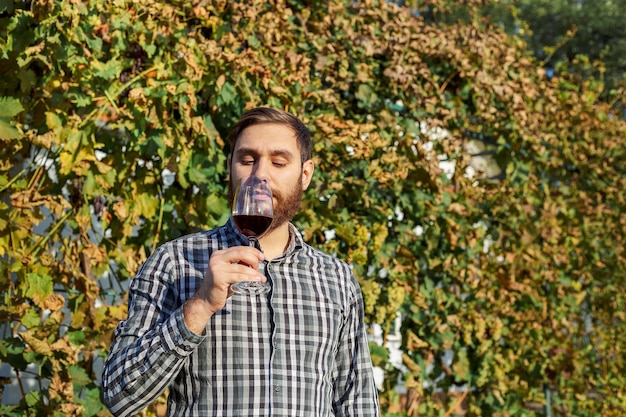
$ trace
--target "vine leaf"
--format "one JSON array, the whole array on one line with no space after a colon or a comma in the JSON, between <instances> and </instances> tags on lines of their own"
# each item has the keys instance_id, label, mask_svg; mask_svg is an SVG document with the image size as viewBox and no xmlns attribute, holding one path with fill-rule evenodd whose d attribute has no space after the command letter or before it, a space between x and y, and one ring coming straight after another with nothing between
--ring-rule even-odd
<instances>
[{"instance_id":1,"label":"vine leaf","mask_svg":"<svg viewBox=\"0 0 626 417\"><path fill-rule=\"evenodd\" d=\"M0 97L0 139L9 140L14 139L18 139L22 136L20 130L12 124L12 119L24 110L22 105L19 100L11 97Z\"/></svg>"}]
</instances>

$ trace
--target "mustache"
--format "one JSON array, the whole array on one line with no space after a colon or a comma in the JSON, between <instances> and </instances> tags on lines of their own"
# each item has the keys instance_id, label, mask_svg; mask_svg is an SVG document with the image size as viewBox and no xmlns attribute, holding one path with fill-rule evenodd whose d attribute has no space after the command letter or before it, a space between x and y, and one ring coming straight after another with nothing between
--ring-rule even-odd
<instances>
[{"instance_id":1,"label":"mustache","mask_svg":"<svg viewBox=\"0 0 626 417\"><path fill-rule=\"evenodd\" d=\"M235 193L235 192L232 181L228 181L228 200L231 207L231 209L234 203ZM272 194L272 198L276 200L277 202L281 202L285 200L284 194L279 190L276 189L272 187L270 187L271 192Z\"/></svg>"},{"instance_id":2,"label":"mustache","mask_svg":"<svg viewBox=\"0 0 626 417\"><path fill-rule=\"evenodd\" d=\"M284 200L284 197L282 193L278 190L276 190L272 188L271 190L272 194L272 197L276 199L277 201L281 201Z\"/></svg>"}]
</instances>

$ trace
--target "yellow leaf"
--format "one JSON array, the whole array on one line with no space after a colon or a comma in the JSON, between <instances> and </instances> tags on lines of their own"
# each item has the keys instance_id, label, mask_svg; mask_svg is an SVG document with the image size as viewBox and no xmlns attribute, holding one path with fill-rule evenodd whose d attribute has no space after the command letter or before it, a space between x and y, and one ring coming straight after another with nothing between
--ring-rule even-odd
<instances>
[{"instance_id":1,"label":"yellow leaf","mask_svg":"<svg viewBox=\"0 0 626 417\"><path fill-rule=\"evenodd\" d=\"M72 401L74 393L72 382L71 380L64 379L63 380L59 374L55 373L52 377L50 384L49 390L51 399L60 399L66 401Z\"/></svg>"},{"instance_id":2,"label":"yellow leaf","mask_svg":"<svg viewBox=\"0 0 626 417\"><path fill-rule=\"evenodd\" d=\"M465 350L460 350L456 355L456 357L452 366L452 370L454 371L454 375L462 379L467 379L470 375L470 368L468 359L467 354Z\"/></svg>"},{"instance_id":3,"label":"yellow leaf","mask_svg":"<svg viewBox=\"0 0 626 417\"><path fill-rule=\"evenodd\" d=\"M21 289L24 296L31 299L37 306L44 307L44 302L53 291L53 285L52 278L46 274L28 273L25 279L20 284Z\"/></svg>"},{"instance_id":4,"label":"yellow leaf","mask_svg":"<svg viewBox=\"0 0 626 417\"><path fill-rule=\"evenodd\" d=\"M51 345L52 350L64 354L60 360L63 364L63 365L67 366L78 362L78 355L80 351L79 347L72 344L65 338L60 338Z\"/></svg>"},{"instance_id":5,"label":"yellow leaf","mask_svg":"<svg viewBox=\"0 0 626 417\"><path fill-rule=\"evenodd\" d=\"M62 412L64 416L83 416L84 414L84 406L79 404L67 403L63 403L58 406L61 412Z\"/></svg>"},{"instance_id":6,"label":"yellow leaf","mask_svg":"<svg viewBox=\"0 0 626 417\"><path fill-rule=\"evenodd\" d=\"M575 295L576 304L579 305L584 301L587 295L587 291L582 291Z\"/></svg>"},{"instance_id":7,"label":"yellow leaf","mask_svg":"<svg viewBox=\"0 0 626 417\"><path fill-rule=\"evenodd\" d=\"M72 312L71 317L71 321L72 327L80 328L79 327L84 323L86 319L86 314L82 311L75 311L77 312Z\"/></svg>"},{"instance_id":8,"label":"yellow leaf","mask_svg":"<svg viewBox=\"0 0 626 417\"><path fill-rule=\"evenodd\" d=\"M225 83L226 79L225 75L221 73L216 82L217 91L220 91Z\"/></svg>"},{"instance_id":9,"label":"yellow leaf","mask_svg":"<svg viewBox=\"0 0 626 417\"><path fill-rule=\"evenodd\" d=\"M96 159L94 159L94 162L98 170L101 174L107 174L110 170L111 172L112 167L107 164L104 163L99 161Z\"/></svg>"},{"instance_id":10,"label":"yellow leaf","mask_svg":"<svg viewBox=\"0 0 626 417\"><path fill-rule=\"evenodd\" d=\"M144 89L142 88L132 88L129 92L128 96L130 101L134 101L137 105L142 106L146 105L147 103L144 93Z\"/></svg>"},{"instance_id":11,"label":"yellow leaf","mask_svg":"<svg viewBox=\"0 0 626 417\"><path fill-rule=\"evenodd\" d=\"M119 220L123 222L128 216L128 208L125 201L119 201L113 204L113 211L116 216Z\"/></svg>"},{"instance_id":12,"label":"yellow leaf","mask_svg":"<svg viewBox=\"0 0 626 417\"><path fill-rule=\"evenodd\" d=\"M43 307L46 309L53 310L51 311L56 311L62 308L65 304L65 298L59 294L50 294L43 302Z\"/></svg>"},{"instance_id":13,"label":"yellow leaf","mask_svg":"<svg viewBox=\"0 0 626 417\"><path fill-rule=\"evenodd\" d=\"M46 119L46 124L50 130L61 129L63 128L63 123L56 113L52 112L47 112L45 113Z\"/></svg>"},{"instance_id":14,"label":"yellow leaf","mask_svg":"<svg viewBox=\"0 0 626 417\"><path fill-rule=\"evenodd\" d=\"M456 202L454 202L447 207L447 211L450 212L458 214L463 216L467 215L467 209L463 204Z\"/></svg>"},{"instance_id":15,"label":"yellow leaf","mask_svg":"<svg viewBox=\"0 0 626 417\"><path fill-rule=\"evenodd\" d=\"M146 218L152 218L156 214L159 204L159 200L154 196L149 194L143 193L145 194L139 194L135 199L135 203L133 208L141 215Z\"/></svg>"},{"instance_id":16,"label":"yellow leaf","mask_svg":"<svg viewBox=\"0 0 626 417\"><path fill-rule=\"evenodd\" d=\"M126 269L130 275L135 275L139 268L145 261L147 258L145 251L145 248L142 246L137 250L130 248L125 251L126 265Z\"/></svg>"},{"instance_id":17,"label":"yellow leaf","mask_svg":"<svg viewBox=\"0 0 626 417\"><path fill-rule=\"evenodd\" d=\"M106 258L106 254L104 250L96 245L90 244L84 249L84 253L91 259L89 260L98 264L102 263L105 258Z\"/></svg>"},{"instance_id":18,"label":"yellow leaf","mask_svg":"<svg viewBox=\"0 0 626 417\"><path fill-rule=\"evenodd\" d=\"M428 343L419 338L418 336L413 333L409 333L407 343L407 349L410 350L416 350L421 348L425 348L429 346Z\"/></svg>"},{"instance_id":19,"label":"yellow leaf","mask_svg":"<svg viewBox=\"0 0 626 417\"><path fill-rule=\"evenodd\" d=\"M27 345L35 352L45 356L52 356L52 350L50 344L45 340L40 339L33 335L32 330L27 331L18 333L20 336Z\"/></svg>"}]
</instances>

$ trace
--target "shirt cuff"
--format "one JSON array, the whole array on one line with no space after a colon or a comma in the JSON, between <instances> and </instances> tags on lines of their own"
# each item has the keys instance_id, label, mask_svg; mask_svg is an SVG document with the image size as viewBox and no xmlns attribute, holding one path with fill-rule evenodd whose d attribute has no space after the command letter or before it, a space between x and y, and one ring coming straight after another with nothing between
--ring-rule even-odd
<instances>
[{"instance_id":1,"label":"shirt cuff","mask_svg":"<svg viewBox=\"0 0 626 417\"><path fill-rule=\"evenodd\" d=\"M183 308L181 307L174 311L174 312L166 322L163 328L163 340L166 350L175 352L178 355L182 357L187 356L196 349L197 346L204 340L206 336L198 335L188 329L184 321Z\"/></svg>"}]
</instances>

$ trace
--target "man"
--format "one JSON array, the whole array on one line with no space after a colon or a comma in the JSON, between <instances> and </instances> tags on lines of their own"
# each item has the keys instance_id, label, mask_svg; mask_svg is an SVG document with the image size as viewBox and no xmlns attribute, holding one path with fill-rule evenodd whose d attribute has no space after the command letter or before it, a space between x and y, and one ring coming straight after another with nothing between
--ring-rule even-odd
<instances>
[{"instance_id":1,"label":"man","mask_svg":"<svg viewBox=\"0 0 626 417\"><path fill-rule=\"evenodd\" d=\"M115 416L129 416L143 409L169 387L168 416L265 416L272 417L379 416L379 410L363 319L363 301L358 284L347 264L308 246L290 221L298 210L303 192L309 186L313 173L310 132L299 119L286 112L268 108L258 108L246 112L232 128L229 136L232 151L228 161L231 188L240 178L253 174L268 179L274 198L274 219L269 231L259 239L260 246L249 247L247 238L237 230L231 218L225 225L212 230L183 237L163 245L146 261L130 284L128 318L119 324L103 374L104 400ZM259 294L233 294L229 286L242 281L270 282L271 292Z\"/></svg>"}]
</instances>

